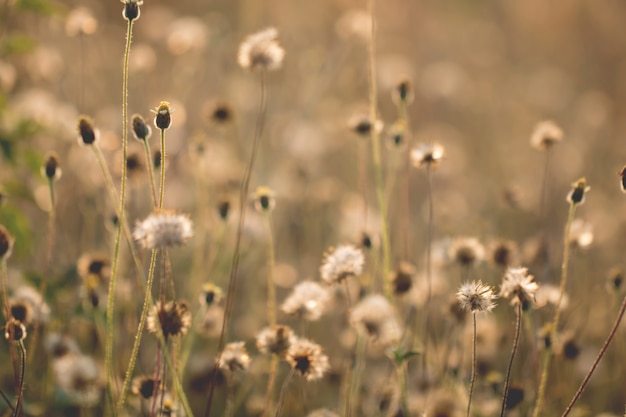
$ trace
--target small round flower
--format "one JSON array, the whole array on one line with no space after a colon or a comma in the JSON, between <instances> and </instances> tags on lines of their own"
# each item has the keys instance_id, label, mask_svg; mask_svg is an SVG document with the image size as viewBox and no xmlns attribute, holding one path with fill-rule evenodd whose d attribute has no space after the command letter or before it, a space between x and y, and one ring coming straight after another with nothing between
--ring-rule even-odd
<instances>
[{"instance_id":1,"label":"small round flower","mask_svg":"<svg viewBox=\"0 0 626 417\"><path fill-rule=\"evenodd\" d=\"M70 354L76 354L80 353L79 347L76 341L68 336L63 334L55 333L51 333L45 336L44 343L44 347L47 354L51 357L55 359Z\"/></svg>"},{"instance_id":2,"label":"small round flower","mask_svg":"<svg viewBox=\"0 0 626 417\"><path fill-rule=\"evenodd\" d=\"M287 352L286 359L293 369L299 372L307 381L311 381L322 378L324 374L329 368L328 358L323 352L322 348L317 344L307 339L299 338L292 343Z\"/></svg>"},{"instance_id":3,"label":"small round flower","mask_svg":"<svg viewBox=\"0 0 626 417\"><path fill-rule=\"evenodd\" d=\"M59 159L57 154L53 152L49 152L45 158L44 164L41 170L43 176L50 181L55 181L60 179L62 174Z\"/></svg>"},{"instance_id":4,"label":"small round flower","mask_svg":"<svg viewBox=\"0 0 626 417\"><path fill-rule=\"evenodd\" d=\"M350 315L350 323L360 331L368 335L378 344L384 346L390 346L398 341L401 336L401 329L394 308L384 296L377 294L373 294L367 296L357 304L353 308Z\"/></svg>"},{"instance_id":5,"label":"small round flower","mask_svg":"<svg viewBox=\"0 0 626 417\"><path fill-rule=\"evenodd\" d=\"M624 272L622 268L616 267L612 267L607 276L606 286L610 293L620 293L623 287L624 279Z\"/></svg>"},{"instance_id":6,"label":"small round flower","mask_svg":"<svg viewBox=\"0 0 626 417\"><path fill-rule=\"evenodd\" d=\"M261 186L256 189L254 196L254 206L257 211L262 212L269 212L273 210L276 204L274 196L275 195L274 191L267 187Z\"/></svg>"},{"instance_id":7,"label":"small round flower","mask_svg":"<svg viewBox=\"0 0 626 417\"><path fill-rule=\"evenodd\" d=\"M517 262L518 255L518 251L519 252L517 244L513 241L507 240L500 240L491 245L489 253L489 261L493 263L496 266L503 267L507 267Z\"/></svg>"},{"instance_id":8,"label":"small round flower","mask_svg":"<svg viewBox=\"0 0 626 417\"><path fill-rule=\"evenodd\" d=\"M459 289L456 295L459 303L462 309L473 313L487 311L491 311L495 306L495 301L497 297L494 293L492 287L484 284L480 281L465 282Z\"/></svg>"},{"instance_id":9,"label":"small round flower","mask_svg":"<svg viewBox=\"0 0 626 417\"><path fill-rule=\"evenodd\" d=\"M157 323L161 323L160 324L164 337L181 335L185 335L191 324L191 314L186 303L182 301L171 301L164 304L159 301L156 303L147 319L147 328L150 333L157 333Z\"/></svg>"},{"instance_id":10,"label":"small round flower","mask_svg":"<svg viewBox=\"0 0 626 417\"><path fill-rule=\"evenodd\" d=\"M320 270L322 280L329 284L340 282L350 277L354 277L359 276L362 272L364 261L364 257L361 250L351 245L339 245L336 249L330 248L328 253L325 254Z\"/></svg>"},{"instance_id":11,"label":"small round flower","mask_svg":"<svg viewBox=\"0 0 626 417\"><path fill-rule=\"evenodd\" d=\"M200 303L209 307L220 302L221 298L222 300L223 293L222 289L213 283L209 282L202 285L202 292L199 297Z\"/></svg>"},{"instance_id":12,"label":"small round flower","mask_svg":"<svg viewBox=\"0 0 626 417\"><path fill-rule=\"evenodd\" d=\"M166 101L161 101L159 105L156 109L150 110L157 115L154 117L154 123L157 128L161 130L167 130L171 125L171 115L174 111L174 109L170 107L170 103Z\"/></svg>"},{"instance_id":13,"label":"small round flower","mask_svg":"<svg viewBox=\"0 0 626 417\"><path fill-rule=\"evenodd\" d=\"M384 126L382 120L376 120L372 125L369 115L363 114L354 114L348 122L348 128L356 134L364 138L370 137L373 127L377 133L382 132Z\"/></svg>"},{"instance_id":14,"label":"small round flower","mask_svg":"<svg viewBox=\"0 0 626 417\"><path fill-rule=\"evenodd\" d=\"M102 389L99 379L99 374L98 367L95 360L91 357L78 353L76 354L68 354L55 359L53 363L53 369L59 389L67 396L67 400L73 405L85 407L91 407L95 405L100 401Z\"/></svg>"},{"instance_id":15,"label":"small round flower","mask_svg":"<svg viewBox=\"0 0 626 417\"><path fill-rule=\"evenodd\" d=\"M134 114L131 119L132 123L132 129L135 139L142 141L147 141L150 137L152 132L150 127L142 116L138 114Z\"/></svg>"},{"instance_id":16,"label":"small round flower","mask_svg":"<svg viewBox=\"0 0 626 417\"><path fill-rule=\"evenodd\" d=\"M120 0L125 6L122 14L124 19L129 21L137 20L140 16L140 10L139 6L143 4L143 0Z\"/></svg>"},{"instance_id":17,"label":"small round flower","mask_svg":"<svg viewBox=\"0 0 626 417\"><path fill-rule=\"evenodd\" d=\"M78 139L80 144L87 145L93 145L99 137L99 130L95 128L92 119L87 116L83 115L79 117L77 124L77 129L79 134Z\"/></svg>"},{"instance_id":18,"label":"small round flower","mask_svg":"<svg viewBox=\"0 0 626 417\"><path fill-rule=\"evenodd\" d=\"M398 120L390 127L387 133L388 138L390 147L397 148L401 147L408 142L408 132L406 123L402 120Z\"/></svg>"},{"instance_id":19,"label":"small round flower","mask_svg":"<svg viewBox=\"0 0 626 417\"><path fill-rule=\"evenodd\" d=\"M219 359L217 366L222 369L228 370L232 372L239 370L246 370L251 360L251 359L246 350L244 342L233 342L226 345Z\"/></svg>"},{"instance_id":20,"label":"small round flower","mask_svg":"<svg viewBox=\"0 0 626 417\"><path fill-rule=\"evenodd\" d=\"M407 79L404 79L398 82L392 91L392 99L396 105L405 104L403 105L408 105L412 103L414 99L414 90L413 85L411 81Z\"/></svg>"},{"instance_id":21,"label":"small round flower","mask_svg":"<svg viewBox=\"0 0 626 417\"><path fill-rule=\"evenodd\" d=\"M618 170L618 174L620 178L620 187L623 193L626 193L626 164L619 172Z\"/></svg>"},{"instance_id":22,"label":"small round flower","mask_svg":"<svg viewBox=\"0 0 626 417\"><path fill-rule=\"evenodd\" d=\"M276 326L268 327L261 330L258 334L256 340L256 346L262 353L269 354L269 353L284 357L290 347L295 340L293 332L288 326L277 325Z\"/></svg>"},{"instance_id":23,"label":"small round flower","mask_svg":"<svg viewBox=\"0 0 626 417\"><path fill-rule=\"evenodd\" d=\"M20 341L26 338L27 334L26 332L26 328L22 322L13 318L11 318L5 326L5 339L12 341Z\"/></svg>"},{"instance_id":24,"label":"small round flower","mask_svg":"<svg viewBox=\"0 0 626 417\"><path fill-rule=\"evenodd\" d=\"M110 275L110 260L108 256L102 253L86 253L81 255L76 264L78 274L85 282L93 278L97 283L103 283L107 281Z\"/></svg>"},{"instance_id":25,"label":"small round flower","mask_svg":"<svg viewBox=\"0 0 626 417\"><path fill-rule=\"evenodd\" d=\"M186 215L180 214L173 211L161 210L151 214L144 220L137 223L133 232L133 238L141 243L142 246L147 249L154 249L172 246L179 246L183 244L192 237L193 233L192 223Z\"/></svg>"},{"instance_id":26,"label":"small round flower","mask_svg":"<svg viewBox=\"0 0 626 417\"><path fill-rule=\"evenodd\" d=\"M148 399L152 397L158 385L153 376L145 375L141 376L138 376L133 379L131 388L131 392L136 395L140 395L143 399Z\"/></svg>"},{"instance_id":27,"label":"small round flower","mask_svg":"<svg viewBox=\"0 0 626 417\"><path fill-rule=\"evenodd\" d=\"M586 183L586 179L583 177L577 181L572 184L572 190L568 193L567 200L570 204L580 204L584 203L585 195L591 189Z\"/></svg>"},{"instance_id":28,"label":"small round flower","mask_svg":"<svg viewBox=\"0 0 626 417\"><path fill-rule=\"evenodd\" d=\"M14 242L13 237L9 233L7 229L2 225L0 225L0 260L5 260L10 257L12 250Z\"/></svg>"},{"instance_id":29,"label":"small round flower","mask_svg":"<svg viewBox=\"0 0 626 417\"><path fill-rule=\"evenodd\" d=\"M217 207L218 213L221 219L225 221L227 218L231 207L231 203L227 200L223 200L218 203Z\"/></svg>"},{"instance_id":30,"label":"small round flower","mask_svg":"<svg viewBox=\"0 0 626 417\"><path fill-rule=\"evenodd\" d=\"M401 295L407 293L412 287L416 272L415 266L408 262L403 261L399 264L397 268L392 274L391 281L394 293L397 295Z\"/></svg>"},{"instance_id":31,"label":"small round flower","mask_svg":"<svg viewBox=\"0 0 626 417\"><path fill-rule=\"evenodd\" d=\"M11 306L16 308L16 314L22 314L24 318L23 323L27 325L34 321L46 322L50 315L50 308L41 296L40 292L34 288L28 285L22 285L15 290L10 301ZM16 318L20 317L14 316Z\"/></svg>"},{"instance_id":32,"label":"small round flower","mask_svg":"<svg viewBox=\"0 0 626 417\"><path fill-rule=\"evenodd\" d=\"M524 309L535 301L535 294L539 288L538 284L534 281L534 277L528 274L527 268L519 267L516 268L510 267L506 271L501 285L500 294L502 297L511 298L511 304L514 305L521 304Z\"/></svg>"},{"instance_id":33,"label":"small round flower","mask_svg":"<svg viewBox=\"0 0 626 417\"><path fill-rule=\"evenodd\" d=\"M282 304L281 310L287 314L291 315L295 315L308 321L316 321L321 317L329 300L329 295L327 289L312 281L305 281L296 285L292 292Z\"/></svg>"},{"instance_id":34,"label":"small round flower","mask_svg":"<svg viewBox=\"0 0 626 417\"><path fill-rule=\"evenodd\" d=\"M24 324L30 324L33 319L33 310L31 304L25 300L21 299L17 300L9 300L10 310L10 316Z\"/></svg>"},{"instance_id":35,"label":"small round flower","mask_svg":"<svg viewBox=\"0 0 626 417\"><path fill-rule=\"evenodd\" d=\"M483 246L476 238L466 237L461 237L456 239L455 239L449 248L449 258L463 266L471 266L485 259L485 250Z\"/></svg>"},{"instance_id":36,"label":"small round flower","mask_svg":"<svg viewBox=\"0 0 626 417\"><path fill-rule=\"evenodd\" d=\"M544 151L548 149L563 139L563 132L560 127L553 122L548 120L539 123L535 128L530 140L531 146L539 150Z\"/></svg>"},{"instance_id":37,"label":"small round flower","mask_svg":"<svg viewBox=\"0 0 626 417\"><path fill-rule=\"evenodd\" d=\"M225 124L231 121L233 117L234 112L229 103L221 101L216 101L208 104L206 108L206 114L208 119L211 123L218 124Z\"/></svg>"},{"instance_id":38,"label":"small round flower","mask_svg":"<svg viewBox=\"0 0 626 417\"><path fill-rule=\"evenodd\" d=\"M416 147L411 150L410 155L411 160L414 166L418 167L427 166L437 167L444 155L444 150L443 146L435 143L431 144L426 144L422 143Z\"/></svg>"},{"instance_id":39,"label":"small round flower","mask_svg":"<svg viewBox=\"0 0 626 417\"><path fill-rule=\"evenodd\" d=\"M238 62L241 67L252 71L265 70L275 70L281 67L285 52L281 45L278 42L278 32L276 28L271 27L248 36L239 48L238 55Z\"/></svg>"}]
</instances>

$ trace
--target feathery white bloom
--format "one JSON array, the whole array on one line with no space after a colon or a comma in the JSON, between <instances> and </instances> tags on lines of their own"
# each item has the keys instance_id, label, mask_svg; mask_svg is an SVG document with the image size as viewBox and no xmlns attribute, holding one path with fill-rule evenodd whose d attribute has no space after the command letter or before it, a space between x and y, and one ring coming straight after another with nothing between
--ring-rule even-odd
<instances>
[{"instance_id":1,"label":"feathery white bloom","mask_svg":"<svg viewBox=\"0 0 626 417\"><path fill-rule=\"evenodd\" d=\"M329 298L328 290L316 282L310 281L305 281L296 285L292 292L282 304L281 310L287 314L293 315L297 315L308 321L315 321L319 319L323 313Z\"/></svg>"},{"instance_id":2,"label":"feathery white bloom","mask_svg":"<svg viewBox=\"0 0 626 417\"><path fill-rule=\"evenodd\" d=\"M238 62L240 66L251 71L262 70L274 70L280 68L285 54L284 50L277 40L278 36L278 32L276 28L271 27L248 36L240 46L238 53Z\"/></svg>"},{"instance_id":3,"label":"feathery white bloom","mask_svg":"<svg viewBox=\"0 0 626 417\"><path fill-rule=\"evenodd\" d=\"M146 219L137 223L133 232L133 238L141 243L142 246L147 249L153 249L162 248L170 246L178 246L183 244L193 236L192 222L186 215L180 214L173 211L164 211L151 213Z\"/></svg>"},{"instance_id":4,"label":"feathery white bloom","mask_svg":"<svg viewBox=\"0 0 626 417\"><path fill-rule=\"evenodd\" d=\"M320 271L321 277L326 283L330 284L339 282L351 276L359 276L362 272L364 261L364 256L361 250L351 245L340 245L334 250L331 248L330 252L325 255Z\"/></svg>"},{"instance_id":5,"label":"feathery white bloom","mask_svg":"<svg viewBox=\"0 0 626 417\"><path fill-rule=\"evenodd\" d=\"M506 298L511 298L511 304L514 305L521 303L523 305L530 302L534 302L535 294L539 288L538 284L534 281L534 277L528 274L527 268L520 267L516 268L509 267L506 271L501 286L500 295Z\"/></svg>"},{"instance_id":6,"label":"feathery white bloom","mask_svg":"<svg viewBox=\"0 0 626 417\"><path fill-rule=\"evenodd\" d=\"M218 368L227 369L232 372L236 370L246 370L251 360L245 347L245 342L233 342L226 345L221 355L218 364Z\"/></svg>"},{"instance_id":7,"label":"feathery white bloom","mask_svg":"<svg viewBox=\"0 0 626 417\"><path fill-rule=\"evenodd\" d=\"M353 309L350 316L351 324L361 331L372 337L376 343L385 346L390 345L399 340L401 336L401 329L395 311L393 307L384 296L377 294L372 294L360 301Z\"/></svg>"},{"instance_id":8,"label":"feathery white bloom","mask_svg":"<svg viewBox=\"0 0 626 417\"><path fill-rule=\"evenodd\" d=\"M306 381L310 381L322 378L324 374L329 368L329 363L328 358L323 352L322 348L317 344L309 340L303 338L299 338L294 341L289 348L286 355L286 359L293 369L299 371L304 377Z\"/></svg>"},{"instance_id":9,"label":"feathery white bloom","mask_svg":"<svg viewBox=\"0 0 626 417\"><path fill-rule=\"evenodd\" d=\"M495 300L497 297L494 293L492 287L484 284L480 280L478 281L467 282L461 285L456 295L462 309L471 312L491 311L495 306Z\"/></svg>"}]
</instances>

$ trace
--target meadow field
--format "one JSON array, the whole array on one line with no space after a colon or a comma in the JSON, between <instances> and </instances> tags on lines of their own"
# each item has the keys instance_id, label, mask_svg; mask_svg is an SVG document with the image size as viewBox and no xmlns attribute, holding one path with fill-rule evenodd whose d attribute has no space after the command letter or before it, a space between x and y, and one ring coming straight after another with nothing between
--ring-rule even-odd
<instances>
[{"instance_id":1,"label":"meadow field","mask_svg":"<svg viewBox=\"0 0 626 417\"><path fill-rule=\"evenodd\" d=\"M613 0L525 1L415 0L207 0L1 0L0 5L0 295L2 334L0 345L0 416L434 417L542 417L626 417L626 252L626 37L623 33L626 3Z\"/></svg>"}]
</instances>

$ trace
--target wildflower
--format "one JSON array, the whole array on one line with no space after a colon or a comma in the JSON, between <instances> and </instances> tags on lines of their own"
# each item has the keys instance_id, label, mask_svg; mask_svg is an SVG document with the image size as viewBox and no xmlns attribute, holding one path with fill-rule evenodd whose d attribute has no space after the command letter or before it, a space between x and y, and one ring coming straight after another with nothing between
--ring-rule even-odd
<instances>
[{"instance_id":1,"label":"wildflower","mask_svg":"<svg viewBox=\"0 0 626 417\"><path fill-rule=\"evenodd\" d=\"M508 390L508 394L506 400L506 404L505 406L507 410L512 410L516 408L524 399L524 388L517 386L510 386Z\"/></svg>"},{"instance_id":2,"label":"wildflower","mask_svg":"<svg viewBox=\"0 0 626 417\"><path fill-rule=\"evenodd\" d=\"M26 328L22 322L11 317L5 326L5 339L12 341L20 341L26 338L27 335Z\"/></svg>"},{"instance_id":3,"label":"wildflower","mask_svg":"<svg viewBox=\"0 0 626 417\"><path fill-rule=\"evenodd\" d=\"M154 393L156 387L161 385L151 376L138 376L133 379L131 388L131 392L136 395L141 395L142 398L147 399L151 398Z\"/></svg>"},{"instance_id":4,"label":"wildflower","mask_svg":"<svg viewBox=\"0 0 626 417\"><path fill-rule=\"evenodd\" d=\"M95 128L92 120L87 116L82 115L78 118L77 127L79 135L78 139L80 144L89 145L93 145L99 137L99 130Z\"/></svg>"},{"instance_id":5,"label":"wildflower","mask_svg":"<svg viewBox=\"0 0 626 417\"><path fill-rule=\"evenodd\" d=\"M449 248L449 257L458 263L463 266L471 266L483 260L485 256L485 250L482 244L475 238L466 237L462 237L454 240L454 241Z\"/></svg>"},{"instance_id":6,"label":"wildflower","mask_svg":"<svg viewBox=\"0 0 626 417\"><path fill-rule=\"evenodd\" d=\"M432 144L420 144L416 147L411 150L410 155L411 160L414 166L421 167L425 165L434 167L438 167L439 161L444 157L444 147L438 144L434 143Z\"/></svg>"},{"instance_id":7,"label":"wildflower","mask_svg":"<svg viewBox=\"0 0 626 417\"><path fill-rule=\"evenodd\" d=\"M106 282L110 275L110 260L107 255L100 253L86 253L81 255L76 264L78 275L86 282L93 280L95 283L100 284Z\"/></svg>"},{"instance_id":8,"label":"wildflower","mask_svg":"<svg viewBox=\"0 0 626 417\"><path fill-rule=\"evenodd\" d=\"M232 120L234 112L229 103L220 101L218 101L208 104L206 112L209 120L216 124L224 124L229 122Z\"/></svg>"},{"instance_id":9,"label":"wildflower","mask_svg":"<svg viewBox=\"0 0 626 417\"><path fill-rule=\"evenodd\" d=\"M494 293L492 287L484 284L480 281L465 282L459 289L456 295L461 308L465 310L473 313L487 311L491 311L495 306L495 300L497 297Z\"/></svg>"},{"instance_id":10,"label":"wildflower","mask_svg":"<svg viewBox=\"0 0 626 417\"><path fill-rule=\"evenodd\" d=\"M361 235L361 242L360 246L364 248L365 249L371 249L373 245L372 239L368 232L363 232Z\"/></svg>"},{"instance_id":11,"label":"wildflower","mask_svg":"<svg viewBox=\"0 0 626 417\"><path fill-rule=\"evenodd\" d=\"M55 359L53 363L53 368L58 386L63 393L67 396L67 400L72 404L84 407L90 407L95 405L99 402L101 395L101 388L99 382L99 374L97 364L93 358L82 354L68 354Z\"/></svg>"},{"instance_id":12,"label":"wildflower","mask_svg":"<svg viewBox=\"0 0 626 417\"><path fill-rule=\"evenodd\" d=\"M153 249L162 248L170 246L179 246L183 244L193 236L192 223L186 215L178 214L173 211L162 210L153 213L144 220L137 223L133 232L133 238L141 243L142 246L147 249Z\"/></svg>"},{"instance_id":13,"label":"wildflower","mask_svg":"<svg viewBox=\"0 0 626 417\"><path fill-rule=\"evenodd\" d=\"M49 356L53 358L59 358L66 355L72 354L76 354L80 353L79 347L76 341L68 336L57 333L49 333L44 340L44 347Z\"/></svg>"},{"instance_id":14,"label":"wildflower","mask_svg":"<svg viewBox=\"0 0 626 417\"><path fill-rule=\"evenodd\" d=\"M307 339L299 338L292 343L287 352L286 357L287 362L291 365L292 369L299 371L306 381L310 381L322 378L324 374L329 368L328 358L323 352L320 346Z\"/></svg>"},{"instance_id":15,"label":"wildflower","mask_svg":"<svg viewBox=\"0 0 626 417\"><path fill-rule=\"evenodd\" d=\"M589 247L593 242L594 238L593 229L593 225L589 222L582 219L575 219L572 223L570 228L569 241L570 245L577 248L584 249Z\"/></svg>"},{"instance_id":16,"label":"wildflower","mask_svg":"<svg viewBox=\"0 0 626 417\"><path fill-rule=\"evenodd\" d=\"M563 132L559 126L552 121L543 121L536 125L530 140L531 146L542 151L548 150L549 148L563 139Z\"/></svg>"},{"instance_id":17,"label":"wildflower","mask_svg":"<svg viewBox=\"0 0 626 417\"><path fill-rule=\"evenodd\" d=\"M387 346L391 345L399 340L401 336L401 329L394 310L392 306L384 296L378 294L374 294L368 296L359 302L353 309L350 316L350 320L353 326L373 338L375 342L383 346Z\"/></svg>"},{"instance_id":18,"label":"wildflower","mask_svg":"<svg viewBox=\"0 0 626 417\"><path fill-rule=\"evenodd\" d=\"M219 202L217 207L218 213L220 217L223 221L227 219L230 208L231 205L229 201L225 200Z\"/></svg>"},{"instance_id":19,"label":"wildflower","mask_svg":"<svg viewBox=\"0 0 626 417\"><path fill-rule=\"evenodd\" d=\"M404 121L399 120L392 125L388 132L388 136L391 143L394 147L399 147L403 145L408 141L407 134L407 127Z\"/></svg>"},{"instance_id":20,"label":"wildflower","mask_svg":"<svg viewBox=\"0 0 626 417\"><path fill-rule=\"evenodd\" d=\"M291 315L297 315L302 318L309 321L315 321L320 318L329 300L329 295L326 289L314 282L310 281L305 281L296 285L292 292L283 303L281 307L282 311Z\"/></svg>"},{"instance_id":21,"label":"wildflower","mask_svg":"<svg viewBox=\"0 0 626 417\"><path fill-rule=\"evenodd\" d=\"M414 99L414 92L413 85L411 81L407 79L404 79L398 82L392 91L392 98L394 102L397 106L402 103L405 105L411 104Z\"/></svg>"},{"instance_id":22,"label":"wildflower","mask_svg":"<svg viewBox=\"0 0 626 417\"><path fill-rule=\"evenodd\" d=\"M581 349L576 339L574 332L568 331L563 334L557 339L556 354L564 359L571 360L575 360L579 356Z\"/></svg>"},{"instance_id":23,"label":"wildflower","mask_svg":"<svg viewBox=\"0 0 626 417\"><path fill-rule=\"evenodd\" d=\"M285 356L285 355L292 344L295 340L292 329L286 326L278 325L276 326L268 327L261 330L258 334L256 340L257 347L262 353L269 354L267 353L275 354L281 357Z\"/></svg>"},{"instance_id":24,"label":"wildflower","mask_svg":"<svg viewBox=\"0 0 626 417\"><path fill-rule=\"evenodd\" d=\"M220 335L221 330L224 318L224 309L220 306L213 304L206 311L199 322L196 329L199 333L205 337L216 337Z\"/></svg>"},{"instance_id":25,"label":"wildflower","mask_svg":"<svg viewBox=\"0 0 626 417\"><path fill-rule=\"evenodd\" d=\"M132 121L132 129L135 139L139 140L144 141L148 140L152 133L151 128L146 122L142 116L138 114L134 114L131 119Z\"/></svg>"},{"instance_id":26,"label":"wildflower","mask_svg":"<svg viewBox=\"0 0 626 417\"><path fill-rule=\"evenodd\" d=\"M339 245L336 249L330 248L329 253L325 254L320 270L321 278L328 284L340 282L352 276L359 276L362 272L364 261L364 257L362 251L351 245Z\"/></svg>"},{"instance_id":27,"label":"wildflower","mask_svg":"<svg viewBox=\"0 0 626 417\"><path fill-rule=\"evenodd\" d=\"M241 67L253 71L261 70L266 71L275 70L280 68L285 54L284 50L277 40L278 36L278 32L276 28L271 27L248 36L239 48L238 55L238 62Z\"/></svg>"},{"instance_id":28,"label":"wildflower","mask_svg":"<svg viewBox=\"0 0 626 417\"><path fill-rule=\"evenodd\" d=\"M45 158L44 164L41 170L44 177L51 181L56 180L60 180L62 173L61 169L59 165L59 159L57 154L53 152L49 152Z\"/></svg>"},{"instance_id":29,"label":"wildflower","mask_svg":"<svg viewBox=\"0 0 626 417\"><path fill-rule=\"evenodd\" d=\"M251 360L251 359L246 350L244 342L233 342L226 345L219 359L217 366L222 369L226 369L232 372L236 370L246 370Z\"/></svg>"},{"instance_id":30,"label":"wildflower","mask_svg":"<svg viewBox=\"0 0 626 417\"><path fill-rule=\"evenodd\" d=\"M30 324L33 319L33 313L32 308L30 304L24 300L10 300L9 304L10 308L10 316L19 321L26 324Z\"/></svg>"},{"instance_id":31,"label":"wildflower","mask_svg":"<svg viewBox=\"0 0 626 417\"><path fill-rule=\"evenodd\" d=\"M157 128L161 130L167 130L171 125L171 115L174 111L174 109L170 107L170 103L166 101L161 101L159 105L156 109L150 110L155 114L154 123Z\"/></svg>"},{"instance_id":32,"label":"wildflower","mask_svg":"<svg viewBox=\"0 0 626 417\"><path fill-rule=\"evenodd\" d=\"M41 296L41 294L34 288L24 284L16 289L11 300L11 305L22 305L27 307L21 307L20 309L24 308L28 309L28 312L24 312L25 316L24 324L28 324L34 321L46 322L50 315L50 309L48 305Z\"/></svg>"},{"instance_id":33,"label":"wildflower","mask_svg":"<svg viewBox=\"0 0 626 417\"><path fill-rule=\"evenodd\" d=\"M13 246L14 241L13 237L9 234L8 230L2 225L0 225L0 260L5 260L9 258L11 254Z\"/></svg>"},{"instance_id":34,"label":"wildflower","mask_svg":"<svg viewBox=\"0 0 626 417\"><path fill-rule=\"evenodd\" d=\"M411 263L407 262L401 262L397 268L392 274L391 280L394 292L397 295L405 294L411 289L416 272L415 267Z\"/></svg>"},{"instance_id":35,"label":"wildflower","mask_svg":"<svg viewBox=\"0 0 626 417\"><path fill-rule=\"evenodd\" d=\"M517 261L518 255L518 248L516 243L512 241L508 240L500 240L492 245L490 249L489 260L495 265L501 267L507 267L513 264Z\"/></svg>"},{"instance_id":36,"label":"wildflower","mask_svg":"<svg viewBox=\"0 0 626 417\"><path fill-rule=\"evenodd\" d=\"M210 281L202 286L202 292L199 298L201 304L203 305L210 306L219 303L223 295L222 289Z\"/></svg>"},{"instance_id":37,"label":"wildflower","mask_svg":"<svg viewBox=\"0 0 626 417\"><path fill-rule=\"evenodd\" d=\"M590 187L586 185L586 179L583 177L577 181L572 184L572 190L568 193L567 200L570 204L580 204L584 203L584 199L586 194L590 189Z\"/></svg>"},{"instance_id":38,"label":"wildflower","mask_svg":"<svg viewBox=\"0 0 626 417\"><path fill-rule=\"evenodd\" d=\"M125 6L122 14L124 19L130 22L137 20L140 16L140 10L139 6L143 4L143 0L120 0Z\"/></svg>"},{"instance_id":39,"label":"wildflower","mask_svg":"<svg viewBox=\"0 0 626 417\"><path fill-rule=\"evenodd\" d=\"M378 133L382 132L383 128L383 122L380 120L376 120L373 124L370 119L369 115L361 114L356 114L349 119L348 125L351 131L362 137L366 138L370 136L373 128Z\"/></svg>"},{"instance_id":40,"label":"wildflower","mask_svg":"<svg viewBox=\"0 0 626 417\"><path fill-rule=\"evenodd\" d=\"M521 304L524 309L527 306L535 300L535 294L539 288L538 284L534 281L534 277L528 274L527 268L520 267L516 268L509 267L506 271L501 286L500 295L506 298L511 298L511 304L514 305Z\"/></svg>"},{"instance_id":41,"label":"wildflower","mask_svg":"<svg viewBox=\"0 0 626 417\"><path fill-rule=\"evenodd\" d=\"M254 198L254 206L257 211L262 212L268 212L273 210L276 203L274 197L274 192L270 188L261 186L262 187L257 187Z\"/></svg>"},{"instance_id":42,"label":"wildflower","mask_svg":"<svg viewBox=\"0 0 626 417\"><path fill-rule=\"evenodd\" d=\"M607 283L606 281L607 289L612 293L619 293L622 289L624 281L624 273L622 269L618 267L613 267L609 272L607 278Z\"/></svg>"},{"instance_id":43,"label":"wildflower","mask_svg":"<svg viewBox=\"0 0 626 417\"><path fill-rule=\"evenodd\" d=\"M160 301L156 303L147 319L147 330L152 333L157 333L157 322L160 324L164 337L181 335L185 335L191 324L191 314L186 303L182 301L171 301L164 304Z\"/></svg>"}]
</instances>

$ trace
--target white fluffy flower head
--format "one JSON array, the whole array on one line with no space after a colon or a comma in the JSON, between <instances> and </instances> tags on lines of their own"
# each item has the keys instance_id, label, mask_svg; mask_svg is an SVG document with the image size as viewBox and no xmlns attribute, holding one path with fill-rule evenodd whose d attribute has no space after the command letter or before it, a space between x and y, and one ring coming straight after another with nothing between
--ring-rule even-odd
<instances>
[{"instance_id":1,"label":"white fluffy flower head","mask_svg":"<svg viewBox=\"0 0 626 417\"><path fill-rule=\"evenodd\" d=\"M285 52L278 42L278 29L271 27L248 36L240 46L238 54L238 62L240 66L251 71L264 70L274 70L280 68L284 57Z\"/></svg>"},{"instance_id":2,"label":"white fluffy flower head","mask_svg":"<svg viewBox=\"0 0 626 417\"><path fill-rule=\"evenodd\" d=\"M321 278L328 284L339 282L351 276L359 276L362 272L364 261L364 256L361 250L351 245L340 245L335 249L326 254L320 269Z\"/></svg>"},{"instance_id":3,"label":"white fluffy flower head","mask_svg":"<svg viewBox=\"0 0 626 417\"><path fill-rule=\"evenodd\" d=\"M151 214L143 221L137 222L133 234L133 238L139 242L145 249L154 249L175 246L180 246L193 236L192 221L185 215L170 211L160 211Z\"/></svg>"},{"instance_id":4,"label":"white fluffy flower head","mask_svg":"<svg viewBox=\"0 0 626 417\"><path fill-rule=\"evenodd\" d=\"M527 268L520 267L516 268L509 267L506 272L501 285L500 295L506 298L511 298L511 304L514 305L521 304L524 306L535 301L535 294L540 286L535 281L533 276L529 274Z\"/></svg>"}]
</instances>

